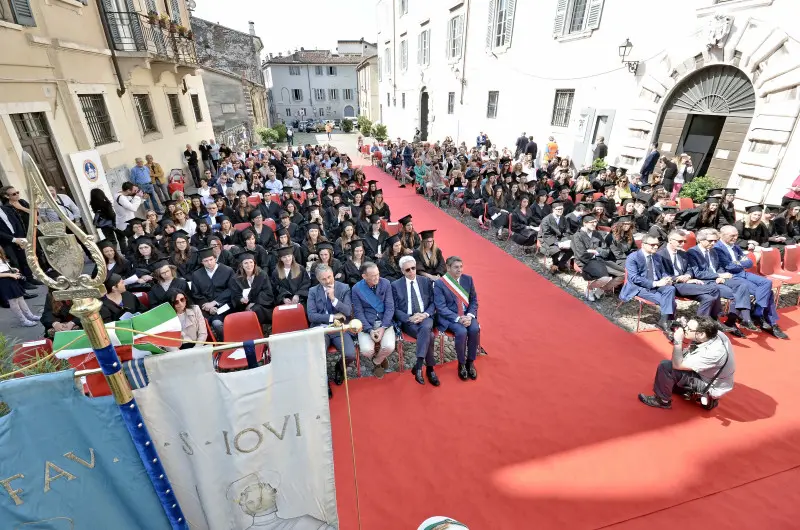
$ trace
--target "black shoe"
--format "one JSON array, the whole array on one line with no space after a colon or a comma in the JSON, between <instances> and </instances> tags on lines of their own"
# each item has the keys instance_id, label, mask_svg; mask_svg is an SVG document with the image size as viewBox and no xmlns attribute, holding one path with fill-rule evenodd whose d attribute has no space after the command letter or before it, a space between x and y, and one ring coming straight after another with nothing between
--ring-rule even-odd
<instances>
[{"instance_id":1,"label":"black shoe","mask_svg":"<svg viewBox=\"0 0 800 530\"><path fill-rule=\"evenodd\" d=\"M753 321L743 321L740 323L740 327L748 330L754 332L758 332L759 328L755 325Z\"/></svg>"},{"instance_id":2,"label":"black shoe","mask_svg":"<svg viewBox=\"0 0 800 530\"><path fill-rule=\"evenodd\" d=\"M405 184L401 184L400 186L399 184L399 188L406 188L406 185Z\"/></svg>"},{"instance_id":3,"label":"black shoe","mask_svg":"<svg viewBox=\"0 0 800 530\"><path fill-rule=\"evenodd\" d=\"M728 333L733 336L741 339L745 339L746 335L740 330L735 326L731 326L731 331Z\"/></svg>"},{"instance_id":4,"label":"black shoe","mask_svg":"<svg viewBox=\"0 0 800 530\"><path fill-rule=\"evenodd\" d=\"M342 367L342 362L337 362L335 366L334 382L338 385L342 385L344 381L344 371Z\"/></svg>"},{"instance_id":5,"label":"black shoe","mask_svg":"<svg viewBox=\"0 0 800 530\"><path fill-rule=\"evenodd\" d=\"M665 322L658 322L657 326L664 334L668 341L672 343L674 340L674 334L671 328L671 324L670 320Z\"/></svg>"},{"instance_id":6,"label":"black shoe","mask_svg":"<svg viewBox=\"0 0 800 530\"><path fill-rule=\"evenodd\" d=\"M658 397L654 395L650 396L642 394L638 394L638 399L643 403L648 406L656 408L671 409L672 405L671 401L663 401Z\"/></svg>"},{"instance_id":7,"label":"black shoe","mask_svg":"<svg viewBox=\"0 0 800 530\"><path fill-rule=\"evenodd\" d=\"M432 385L436 387L440 386L440 382L436 373L432 370L428 371L427 371L426 375L429 381Z\"/></svg>"},{"instance_id":8,"label":"black shoe","mask_svg":"<svg viewBox=\"0 0 800 530\"><path fill-rule=\"evenodd\" d=\"M35 294L31 294L27 293L23 295L23 298L26 300L35 298L39 295Z\"/></svg>"},{"instance_id":9,"label":"black shoe","mask_svg":"<svg viewBox=\"0 0 800 530\"><path fill-rule=\"evenodd\" d=\"M0 301L0 307L5 308L10 308L9 302L6 300L2 300L4 301Z\"/></svg>"},{"instance_id":10,"label":"black shoe","mask_svg":"<svg viewBox=\"0 0 800 530\"><path fill-rule=\"evenodd\" d=\"M26 282L35 286L42 286L43 284L42 282L34 278L26 280L28 281Z\"/></svg>"},{"instance_id":11,"label":"black shoe","mask_svg":"<svg viewBox=\"0 0 800 530\"><path fill-rule=\"evenodd\" d=\"M477 380L478 374L474 364L470 364L467 368L468 375L469 379L473 380Z\"/></svg>"},{"instance_id":12,"label":"black shoe","mask_svg":"<svg viewBox=\"0 0 800 530\"><path fill-rule=\"evenodd\" d=\"M332 389L329 381L328 386L328 394L329 400L332 399L333 395Z\"/></svg>"},{"instance_id":13,"label":"black shoe","mask_svg":"<svg viewBox=\"0 0 800 530\"><path fill-rule=\"evenodd\" d=\"M771 331L770 331L773 336L779 339L789 340L787 339L789 339L788 335L779 328L777 324L771 326Z\"/></svg>"},{"instance_id":14,"label":"black shoe","mask_svg":"<svg viewBox=\"0 0 800 530\"><path fill-rule=\"evenodd\" d=\"M734 329L733 327L730 327L717 320L715 320L715 327L716 327L718 331L720 331L724 333L732 333Z\"/></svg>"},{"instance_id":15,"label":"black shoe","mask_svg":"<svg viewBox=\"0 0 800 530\"><path fill-rule=\"evenodd\" d=\"M420 367L421 368L416 368L412 370L412 374L417 383L424 385L425 383L422 373L422 368Z\"/></svg>"},{"instance_id":16,"label":"black shoe","mask_svg":"<svg viewBox=\"0 0 800 530\"><path fill-rule=\"evenodd\" d=\"M35 290L39 287L29 282L25 282L23 286L24 289L29 291L30 290Z\"/></svg>"},{"instance_id":17,"label":"black shoe","mask_svg":"<svg viewBox=\"0 0 800 530\"><path fill-rule=\"evenodd\" d=\"M762 317L758 317L754 316L753 321L756 327L761 328L763 328L765 323Z\"/></svg>"},{"instance_id":18,"label":"black shoe","mask_svg":"<svg viewBox=\"0 0 800 530\"><path fill-rule=\"evenodd\" d=\"M468 380L468 373L465 365L460 363L458 365L458 375L461 380L466 381Z\"/></svg>"}]
</instances>

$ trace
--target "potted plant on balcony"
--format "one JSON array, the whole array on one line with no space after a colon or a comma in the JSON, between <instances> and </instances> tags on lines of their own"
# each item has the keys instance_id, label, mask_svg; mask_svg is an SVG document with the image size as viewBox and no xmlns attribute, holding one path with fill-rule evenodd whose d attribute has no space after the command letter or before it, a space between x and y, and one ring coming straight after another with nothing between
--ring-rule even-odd
<instances>
[{"instance_id":1,"label":"potted plant on balcony","mask_svg":"<svg viewBox=\"0 0 800 530\"><path fill-rule=\"evenodd\" d=\"M148 14L149 24L153 25L157 24L159 19L159 14L155 11L149 11Z\"/></svg>"},{"instance_id":2,"label":"potted plant on balcony","mask_svg":"<svg viewBox=\"0 0 800 530\"><path fill-rule=\"evenodd\" d=\"M170 21L169 16L166 14L162 14L159 18L160 26L163 28L167 28L168 25Z\"/></svg>"},{"instance_id":3,"label":"potted plant on balcony","mask_svg":"<svg viewBox=\"0 0 800 530\"><path fill-rule=\"evenodd\" d=\"M186 36L187 29L185 26L181 25L177 25L176 27L176 31L181 37Z\"/></svg>"},{"instance_id":4,"label":"potted plant on balcony","mask_svg":"<svg viewBox=\"0 0 800 530\"><path fill-rule=\"evenodd\" d=\"M194 30L188 29L185 36L189 40L194 40L194 36L193 31Z\"/></svg>"}]
</instances>

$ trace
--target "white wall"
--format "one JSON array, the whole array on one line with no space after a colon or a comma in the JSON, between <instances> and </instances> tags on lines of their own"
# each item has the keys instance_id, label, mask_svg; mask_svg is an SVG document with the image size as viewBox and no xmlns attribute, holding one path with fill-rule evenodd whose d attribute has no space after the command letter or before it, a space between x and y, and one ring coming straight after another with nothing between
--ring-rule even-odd
<instances>
[{"instance_id":1,"label":"white wall","mask_svg":"<svg viewBox=\"0 0 800 530\"><path fill-rule=\"evenodd\" d=\"M300 68L300 75L290 75L290 65L283 65L271 64L266 67L265 74L270 81L273 97L274 111L273 122L279 122L288 118L285 112L287 108L291 110L293 119L297 119L297 113L305 108L307 118L320 118L318 108L324 108L324 119L341 119L344 115L344 108L348 105L353 107L354 115L358 116L358 93L356 69L356 65L323 65L323 76L315 75L315 64L309 64L295 65ZM292 100L291 89L302 89L303 100L298 102ZM313 89L325 89L325 101L319 101L314 96ZM337 89L338 99L331 101L329 89ZM332 76L327 73L327 66L336 66L336 75ZM344 89L351 89L351 100L344 100Z\"/></svg>"}]
</instances>

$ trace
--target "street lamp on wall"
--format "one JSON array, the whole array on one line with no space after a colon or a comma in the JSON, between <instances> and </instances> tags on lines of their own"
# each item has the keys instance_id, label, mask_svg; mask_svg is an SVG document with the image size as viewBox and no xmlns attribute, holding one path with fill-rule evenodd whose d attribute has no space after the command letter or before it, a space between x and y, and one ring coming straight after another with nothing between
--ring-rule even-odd
<instances>
[{"instance_id":1,"label":"street lamp on wall","mask_svg":"<svg viewBox=\"0 0 800 530\"><path fill-rule=\"evenodd\" d=\"M630 55L633 45L627 37L626 40L623 44L619 46L619 55L621 59L623 64L627 66L630 73L636 74L638 69L639 61L626 61L626 58Z\"/></svg>"}]
</instances>

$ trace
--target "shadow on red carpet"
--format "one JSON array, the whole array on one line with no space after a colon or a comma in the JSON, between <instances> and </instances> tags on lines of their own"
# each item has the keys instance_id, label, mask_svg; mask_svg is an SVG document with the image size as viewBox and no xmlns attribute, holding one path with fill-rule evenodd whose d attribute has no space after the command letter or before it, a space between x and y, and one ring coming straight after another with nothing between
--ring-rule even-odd
<instances>
[{"instance_id":1,"label":"shadow on red carpet","mask_svg":"<svg viewBox=\"0 0 800 530\"><path fill-rule=\"evenodd\" d=\"M436 239L445 255L459 254L476 283L483 345L490 355L478 359L479 379L473 383L458 380L454 362L437 368L442 387L419 386L408 372L351 381L350 392L358 471L362 529L409 530L431 515L447 515L467 523L471 529L596 528L628 520L621 529L663 527L686 510L700 520L720 521L720 507L756 490L769 503L745 503L726 512L735 515L736 528L781 528L797 514L798 494L784 488L791 469L800 464L800 417L796 400L796 376L800 364L790 342L762 336L736 342L737 386L713 412L679 400L671 411L648 409L636 400L637 392L650 392L657 362L670 354L670 346L659 333L631 334L615 326L580 300L568 294L408 189L400 190L386 174L367 167L367 177L379 179L395 219L412 212L416 231L437 228ZM339 511L342 529L358 528L344 387L338 387L331 403ZM783 329L800 341L797 309L782 310Z\"/></svg>"}]
</instances>

